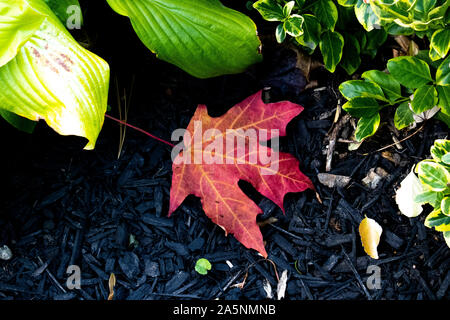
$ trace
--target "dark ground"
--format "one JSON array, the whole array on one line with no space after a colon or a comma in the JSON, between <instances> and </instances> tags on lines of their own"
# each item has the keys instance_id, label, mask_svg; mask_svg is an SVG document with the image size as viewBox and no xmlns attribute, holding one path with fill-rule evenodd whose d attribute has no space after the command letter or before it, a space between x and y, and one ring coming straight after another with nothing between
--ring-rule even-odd
<instances>
[{"instance_id":1,"label":"dark ground","mask_svg":"<svg viewBox=\"0 0 450 320\"><path fill-rule=\"evenodd\" d=\"M319 204L313 192L290 194L285 199L286 216L270 201L261 197L245 182L241 186L264 211L259 220L276 217L278 222L262 227L267 251L279 274L284 270L288 271L286 299L449 299L450 253L440 234L423 226L424 213L419 218L409 219L399 214L393 197L395 188L416 162L429 156L429 149L435 139L447 137L448 129L438 121L430 120L421 132L401 144L404 149L388 148L392 162L375 150L392 143L389 116L376 136L366 142L357 151L349 152L346 143L338 143L331 173L352 177L352 181L347 187L330 189L318 183L317 174L325 171L327 133L333 125L334 113L339 99L337 87L346 77L341 71L332 76L319 69L312 74L326 90L302 90L306 81L295 67L296 57L293 51L265 48L265 62L243 74L207 80L194 79L178 69L155 59L134 35L126 19L113 14L105 4L84 1L86 28L93 45L91 49L111 63L113 79L118 78L121 95L136 77L128 121L168 141L175 128L185 128L199 103L207 104L210 114L219 116L235 104L264 87L272 87L266 93L271 101L288 99L304 106L306 110L289 124L288 138L282 139L282 148L296 156L301 161L301 170L312 179L323 201ZM122 156L118 161L119 126L107 119L95 151L82 151L84 139L73 137L60 137L41 122L33 135L22 134L2 122L0 127L3 143L0 171L3 189L0 195L0 246L7 244L13 252L13 259L0 262L0 299L108 299L108 280L112 272L116 275L115 299L264 299L263 281L267 279L275 292L277 283L273 265L242 245L211 222L204 214L199 200L193 197L187 199L171 218L167 218L171 177L170 148L139 133L128 130ZM373 260L364 253L358 233L358 223L364 215L377 220L384 229L379 248L380 260ZM389 175L374 191L361 183L371 168L383 168ZM68 265L79 265L82 273L82 290L69 290L66 286ZM380 290L366 289L367 267L373 264L381 267L382 286ZM194 269L195 262L202 257L207 258L214 266L207 276L201 276ZM117 115L116 90L112 80L110 93L111 115ZM352 129L349 121L337 136L347 140ZM271 34L274 25L261 25L260 34ZM411 132L397 133L399 140ZM246 278L242 289L235 286Z\"/></svg>"}]
</instances>

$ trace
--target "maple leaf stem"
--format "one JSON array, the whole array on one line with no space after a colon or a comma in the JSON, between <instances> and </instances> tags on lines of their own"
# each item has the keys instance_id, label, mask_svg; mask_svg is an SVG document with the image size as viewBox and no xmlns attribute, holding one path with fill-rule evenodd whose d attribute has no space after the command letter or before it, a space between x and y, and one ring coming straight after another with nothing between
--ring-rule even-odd
<instances>
[{"instance_id":1,"label":"maple leaf stem","mask_svg":"<svg viewBox=\"0 0 450 320\"><path fill-rule=\"evenodd\" d=\"M148 136L156 140L172 147L172 148L176 146L175 145L162 139L155 136L144 130L129 124L126 122L115 118L107 114L105 114L105 117L110 119L114 121L127 126Z\"/></svg>"}]
</instances>

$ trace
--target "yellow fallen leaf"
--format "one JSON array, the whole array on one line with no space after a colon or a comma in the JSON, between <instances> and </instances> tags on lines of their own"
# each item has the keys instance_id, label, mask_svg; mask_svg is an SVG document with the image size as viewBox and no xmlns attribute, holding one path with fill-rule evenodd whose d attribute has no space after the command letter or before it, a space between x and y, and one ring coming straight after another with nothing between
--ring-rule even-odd
<instances>
[{"instance_id":1,"label":"yellow fallen leaf","mask_svg":"<svg viewBox=\"0 0 450 320\"><path fill-rule=\"evenodd\" d=\"M379 243L382 232L382 228L375 220L365 217L361 222L359 226L359 231L361 238L362 244L366 253L374 259L378 259L377 247Z\"/></svg>"}]
</instances>

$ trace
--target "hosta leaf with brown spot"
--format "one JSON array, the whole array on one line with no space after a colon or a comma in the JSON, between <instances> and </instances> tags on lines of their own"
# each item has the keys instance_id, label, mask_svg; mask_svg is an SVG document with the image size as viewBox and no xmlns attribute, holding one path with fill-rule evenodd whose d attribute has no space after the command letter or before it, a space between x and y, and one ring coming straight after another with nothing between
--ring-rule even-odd
<instances>
[{"instance_id":1,"label":"hosta leaf with brown spot","mask_svg":"<svg viewBox=\"0 0 450 320\"><path fill-rule=\"evenodd\" d=\"M361 222L359 226L359 231L361 238L362 244L366 253L374 259L378 259L378 253L377 249L380 239L382 232L382 228L375 220L365 217Z\"/></svg>"},{"instance_id":2,"label":"hosta leaf with brown spot","mask_svg":"<svg viewBox=\"0 0 450 320\"><path fill-rule=\"evenodd\" d=\"M26 0L21 2L31 10L42 17L42 22L34 32L20 48L14 58L0 68L0 108L24 118L35 121L43 118L51 128L63 135L76 135L89 139L85 149L93 149L99 133L102 127L106 110L109 85L109 66L105 61L88 51L78 44L43 0ZM16 2L8 2L9 7L19 6ZM0 35L2 26L0 22ZM0 5L5 1L0 0Z\"/></svg>"},{"instance_id":3,"label":"hosta leaf with brown spot","mask_svg":"<svg viewBox=\"0 0 450 320\"><path fill-rule=\"evenodd\" d=\"M286 136L286 125L304 109L300 106L288 101L264 105L260 91L232 108L224 115L215 119L208 115L206 106L200 105L191 120L184 138L184 150L175 154L172 183L170 195L170 214L176 210L188 195L194 195L200 198L206 215L215 223L224 229L226 234L231 233L245 246L259 251L263 256L267 257L260 231L255 217L263 211L243 193L238 184L239 180L244 180L250 183L262 194L274 202L283 209L283 199L287 192L300 192L313 187L311 181L299 169L299 161L289 154L276 151L253 141L247 137L243 145L235 144L234 148L227 151L225 145L222 152L217 148L211 148L212 143L224 142L232 135L238 133L242 138L242 133L248 133L254 130L267 130L278 129L279 136ZM200 163L194 164L195 155L215 156L224 163L206 163L205 159ZM250 160L258 151L277 160L265 164L258 155L256 162ZM216 129L209 139L200 139L200 144L189 138L200 135L210 129ZM182 160L190 156L192 164ZM268 139L262 139L258 142L264 142ZM278 165L278 170L273 169Z\"/></svg>"}]
</instances>

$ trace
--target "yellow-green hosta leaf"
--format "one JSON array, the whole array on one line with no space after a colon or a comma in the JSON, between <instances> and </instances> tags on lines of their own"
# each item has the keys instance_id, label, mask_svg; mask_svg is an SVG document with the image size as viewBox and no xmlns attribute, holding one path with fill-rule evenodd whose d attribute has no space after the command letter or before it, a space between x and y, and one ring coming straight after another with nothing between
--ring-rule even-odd
<instances>
[{"instance_id":1,"label":"yellow-green hosta leaf","mask_svg":"<svg viewBox=\"0 0 450 320\"><path fill-rule=\"evenodd\" d=\"M35 122L19 116L13 113L6 110L0 108L0 116L6 121L17 129L27 133L32 133L37 123Z\"/></svg>"},{"instance_id":2,"label":"yellow-green hosta leaf","mask_svg":"<svg viewBox=\"0 0 450 320\"><path fill-rule=\"evenodd\" d=\"M20 116L35 121L43 118L51 128L63 135L75 135L87 138L89 142L84 149L93 149L99 133L102 127L107 106L107 101L109 82L109 66L105 61L82 47L76 42L43 0L27 0L31 7L45 16L45 20L34 34L22 47L14 59L0 68L0 106L4 109Z\"/></svg>"},{"instance_id":3,"label":"yellow-green hosta leaf","mask_svg":"<svg viewBox=\"0 0 450 320\"><path fill-rule=\"evenodd\" d=\"M258 51L261 44L257 36L256 27L252 20L245 15L222 5L218 0L106 0L117 13L129 17L135 31L144 44L161 59L177 66L189 73L199 78L207 78L227 74L240 73L253 64L261 61L261 56Z\"/></svg>"},{"instance_id":4,"label":"yellow-green hosta leaf","mask_svg":"<svg viewBox=\"0 0 450 320\"><path fill-rule=\"evenodd\" d=\"M45 16L33 9L26 0L18 0L14 1L8 0L0 0L0 67L4 65L14 58L20 49L36 31L40 26L44 20Z\"/></svg>"}]
</instances>

